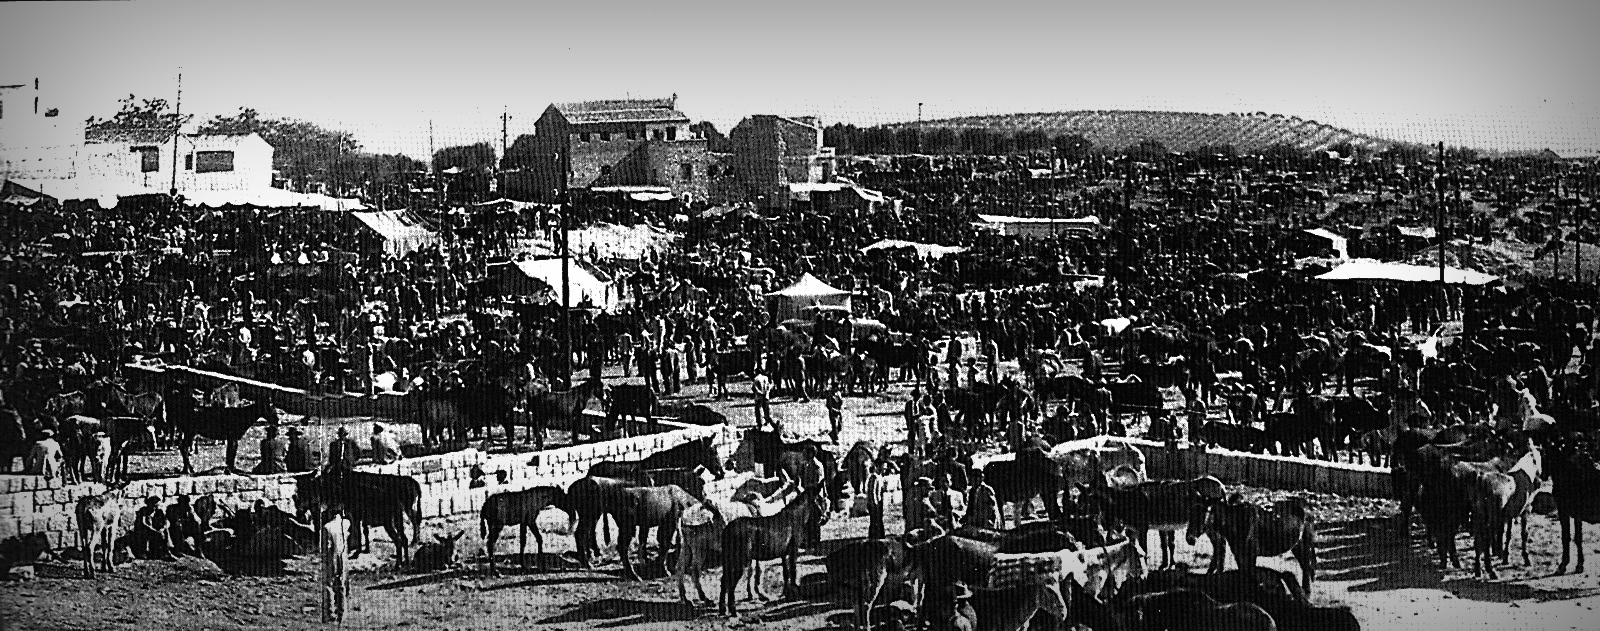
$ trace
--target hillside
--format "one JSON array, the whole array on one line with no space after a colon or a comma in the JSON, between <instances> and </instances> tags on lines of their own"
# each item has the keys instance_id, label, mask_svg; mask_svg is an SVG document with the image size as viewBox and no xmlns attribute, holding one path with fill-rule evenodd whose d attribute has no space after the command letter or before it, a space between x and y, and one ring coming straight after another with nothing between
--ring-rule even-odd
<instances>
[{"instance_id":1,"label":"hillside","mask_svg":"<svg viewBox=\"0 0 1600 631\"><path fill-rule=\"evenodd\" d=\"M1155 141L1174 151L1186 151L1205 146L1231 145L1241 152L1257 151L1281 142L1305 150L1321 150L1346 142L1354 146L1380 150L1398 143L1305 119L1260 113L1248 114L1215 114L1149 111L1070 111L1051 113L1014 114L950 118L922 122L924 132L940 128L961 129L986 128L1005 133L1042 132L1048 135L1081 134L1098 147L1123 148L1146 141ZM915 128L916 122L886 125L895 129Z\"/></svg>"}]
</instances>

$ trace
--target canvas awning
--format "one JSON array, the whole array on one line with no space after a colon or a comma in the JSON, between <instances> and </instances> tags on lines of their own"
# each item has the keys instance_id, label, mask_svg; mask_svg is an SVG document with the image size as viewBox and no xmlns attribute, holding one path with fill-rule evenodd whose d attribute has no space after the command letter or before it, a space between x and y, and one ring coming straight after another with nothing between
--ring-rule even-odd
<instances>
[{"instance_id":1,"label":"canvas awning","mask_svg":"<svg viewBox=\"0 0 1600 631\"><path fill-rule=\"evenodd\" d=\"M864 252L880 249L888 249L911 248L915 249L921 258L940 258L948 254L958 253L966 251L966 247L956 246L948 246L890 239L884 239L860 249Z\"/></svg>"},{"instance_id":2,"label":"canvas awning","mask_svg":"<svg viewBox=\"0 0 1600 631\"><path fill-rule=\"evenodd\" d=\"M406 209L392 211L354 212L350 214L385 239L383 248L388 255L402 257L422 247L439 242L439 235L426 227L420 218Z\"/></svg>"},{"instance_id":3,"label":"canvas awning","mask_svg":"<svg viewBox=\"0 0 1600 631\"><path fill-rule=\"evenodd\" d=\"M365 210L366 206L358 199L340 198L314 193L301 193L275 188L259 188L246 190L188 191L179 192L189 206L219 207L240 206L264 208L317 208L329 211L352 211Z\"/></svg>"},{"instance_id":4,"label":"canvas awning","mask_svg":"<svg viewBox=\"0 0 1600 631\"><path fill-rule=\"evenodd\" d=\"M502 269L500 279L502 289L507 292L525 295L541 295L549 297L552 302L560 305L563 259L559 258L524 260L509 264L498 264ZM583 306L591 306L606 310L612 310L618 301L611 284L601 280L580 265L572 263L568 269L569 300L565 306L572 308ZM514 272L514 277L505 276L505 272Z\"/></svg>"},{"instance_id":5,"label":"canvas awning","mask_svg":"<svg viewBox=\"0 0 1600 631\"><path fill-rule=\"evenodd\" d=\"M1328 281L1362 280L1427 283L1440 281L1440 268L1436 266L1429 266L1382 262L1369 260L1356 260L1344 264L1315 278ZM1446 266L1444 272L1444 280L1447 284L1470 285L1485 285L1498 281L1499 277L1479 272Z\"/></svg>"}]
</instances>

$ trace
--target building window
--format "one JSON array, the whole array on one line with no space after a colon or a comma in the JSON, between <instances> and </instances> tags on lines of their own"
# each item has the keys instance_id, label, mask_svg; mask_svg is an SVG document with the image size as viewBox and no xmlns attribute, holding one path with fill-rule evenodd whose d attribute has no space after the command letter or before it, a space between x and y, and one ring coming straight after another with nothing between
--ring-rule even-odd
<instances>
[{"instance_id":1,"label":"building window","mask_svg":"<svg viewBox=\"0 0 1600 631\"><path fill-rule=\"evenodd\" d=\"M603 177L610 176L612 172L612 165L600 165L600 175Z\"/></svg>"},{"instance_id":2,"label":"building window","mask_svg":"<svg viewBox=\"0 0 1600 631\"><path fill-rule=\"evenodd\" d=\"M652 131L652 138L657 141L663 140L663 131L660 129L656 129Z\"/></svg>"},{"instance_id":3,"label":"building window","mask_svg":"<svg viewBox=\"0 0 1600 631\"><path fill-rule=\"evenodd\" d=\"M608 132L600 132L600 140L604 142L609 142L611 139L611 132L607 131Z\"/></svg>"},{"instance_id":4,"label":"building window","mask_svg":"<svg viewBox=\"0 0 1600 631\"><path fill-rule=\"evenodd\" d=\"M629 129L627 132L627 140L638 140L638 133L636 129Z\"/></svg>"},{"instance_id":5,"label":"building window","mask_svg":"<svg viewBox=\"0 0 1600 631\"><path fill-rule=\"evenodd\" d=\"M715 178L719 173L719 168L715 165L710 165L708 168L708 178Z\"/></svg>"},{"instance_id":6,"label":"building window","mask_svg":"<svg viewBox=\"0 0 1600 631\"><path fill-rule=\"evenodd\" d=\"M140 155L141 163L140 169L142 173L146 173L159 171L159 149L154 146L136 146L131 148L131 151Z\"/></svg>"},{"instance_id":7,"label":"building window","mask_svg":"<svg viewBox=\"0 0 1600 631\"><path fill-rule=\"evenodd\" d=\"M666 139L670 141L671 140L676 140L677 136L677 126L666 127Z\"/></svg>"},{"instance_id":8,"label":"building window","mask_svg":"<svg viewBox=\"0 0 1600 631\"><path fill-rule=\"evenodd\" d=\"M693 180L694 168L691 163L681 163L679 169L680 181L688 182Z\"/></svg>"},{"instance_id":9,"label":"building window","mask_svg":"<svg viewBox=\"0 0 1600 631\"><path fill-rule=\"evenodd\" d=\"M579 134L579 138L580 142L584 142L585 143L590 142L591 138L591 133L585 132Z\"/></svg>"},{"instance_id":10,"label":"building window","mask_svg":"<svg viewBox=\"0 0 1600 631\"><path fill-rule=\"evenodd\" d=\"M234 151L201 151L196 153L195 168L196 173L221 172L230 172L234 170Z\"/></svg>"},{"instance_id":11,"label":"building window","mask_svg":"<svg viewBox=\"0 0 1600 631\"><path fill-rule=\"evenodd\" d=\"M185 169L190 171L194 170L194 153L188 153L185 157Z\"/></svg>"}]
</instances>

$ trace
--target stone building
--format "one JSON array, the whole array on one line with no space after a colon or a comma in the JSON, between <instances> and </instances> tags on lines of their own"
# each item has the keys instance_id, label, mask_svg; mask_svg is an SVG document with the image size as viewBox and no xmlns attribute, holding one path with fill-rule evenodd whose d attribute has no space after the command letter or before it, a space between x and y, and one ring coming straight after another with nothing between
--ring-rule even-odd
<instances>
[{"instance_id":1,"label":"stone building","mask_svg":"<svg viewBox=\"0 0 1600 631\"><path fill-rule=\"evenodd\" d=\"M536 123L534 135L520 137L510 151L516 172L507 181L507 193L515 199L551 201L564 190L597 187L634 186L665 187L679 198L705 200L715 161L707 147L707 139L690 130L691 120L676 108L676 95L667 99L622 99L550 104Z\"/></svg>"},{"instance_id":2,"label":"stone building","mask_svg":"<svg viewBox=\"0 0 1600 631\"><path fill-rule=\"evenodd\" d=\"M773 115L754 115L744 119L730 131L729 138L732 149L730 164L735 179L732 194L763 208L787 208L790 200L790 184L827 182L832 179L832 149L822 147L823 133L819 122L813 117L785 117Z\"/></svg>"}]
</instances>

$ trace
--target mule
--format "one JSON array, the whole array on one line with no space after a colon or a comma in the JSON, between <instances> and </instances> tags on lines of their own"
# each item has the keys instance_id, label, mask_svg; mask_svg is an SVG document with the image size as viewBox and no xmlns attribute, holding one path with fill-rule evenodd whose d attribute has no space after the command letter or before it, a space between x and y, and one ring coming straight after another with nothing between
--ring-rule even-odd
<instances>
[{"instance_id":1,"label":"mule","mask_svg":"<svg viewBox=\"0 0 1600 631\"><path fill-rule=\"evenodd\" d=\"M792 595L797 587L798 556L808 531L818 530L829 518L826 501L820 485L807 488L800 493L775 515L734 519L726 525L722 535L723 568L718 607L719 613L736 614L735 590L743 570L753 561L783 559L784 596ZM747 580L759 582L761 577L757 572Z\"/></svg>"},{"instance_id":2,"label":"mule","mask_svg":"<svg viewBox=\"0 0 1600 631\"><path fill-rule=\"evenodd\" d=\"M635 487L622 489L619 503L612 513L618 524L619 533L617 546L624 577L636 581L640 578L631 561L631 546L636 534L640 543L641 560L650 527L657 529L657 555L664 572L667 564L667 556L677 532L679 519L686 509L700 504L698 500L676 485L665 486Z\"/></svg>"},{"instance_id":3,"label":"mule","mask_svg":"<svg viewBox=\"0 0 1600 631\"><path fill-rule=\"evenodd\" d=\"M829 554L824 561L830 583L846 590L852 598L856 629L871 630L871 612L885 588L895 584L910 583L913 594L919 591L916 584L920 578L912 559L910 546L898 539L866 539L850 543Z\"/></svg>"},{"instance_id":4,"label":"mule","mask_svg":"<svg viewBox=\"0 0 1600 631\"><path fill-rule=\"evenodd\" d=\"M582 443L582 434L586 433L595 439L596 433L583 413L591 400L604 394L605 386L602 381L590 379L564 392L547 392L531 396L527 402L527 410L536 436L538 450L543 450L547 430L558 423L563 424L569 430L572 444ZM506 429L508 448L514 439L515 416L507 416ZM606 427L602 431L608 433L614 428Z\"/></svg>"},{"instance_id":5,"label":"mule","mask_svg":"<svg viewBox=\"0 0 1600 631\"><path fill-rule=\"evenodd\" d=\"M1193 517L1207 501L1220 500L1225 495L1222 483L1214 477L1205 476L1189 480L1162 480L1146 482L1130 488L1090 487L1088 495L1090 503L1098 503L1106 520L1119 522L1131 528L1139 545L1146 546L1149 531L1156 529L1163 558L1161 568L1170 567L1174 561L1177 529L1185 529L1191 546L1203 531L1211 541L1214 549L1219 548L1220 539L1201 524L1195 524Z\"/></svg>"},{"instance_id":6,"label":"mule","mask_svg":"<svg viewBox=\"0 0 1600 631\"><path fill-rule=\"evenodd\" d=\"M518 526L520 533L519 558L526 567L526 543L529 530L533 531L537 546L539 568L542 572L545 568L543 536L537 525L537 518L544 509L553 506L565 509L568 505L566 493L559 487L542 486L516 491L496 493L487 497L480 512L480 536L485 537L485 554L491 574L498 574L495 564L495 545L504 527L510 525Z\"/></svg>"},{"instance_id":7,"label":"mule","mask_svg":"<svg viewBox=\"0 0 1600 631\"><path fill-rule=\"evenodd\" d=\"M616 427L619 419L625 424L632 419L638 419L648 424L648 433L655 433L657 429L655 414L658 402L656 393L649 385L635 384L622 384L611 387L607 409L607 431ZM628 433L625 428L624 433Z\"/></svg>"},{"instance_id":8,"label":"mule","mask_svg":"<svg viewBox=\"0 0 1600 631\"><path fill-rule=\"evenodd\" d=\"M1274 557L1286 554L1292 554L1302 571L1301 586L1303 591L1310 593L1316 566L1316 550L1315 521L1309 512L1309 506L1303 498L1293 497L1275 502L1270 509L1259 507L1236 494L1223 501L1202 503L1196 510L1189 541L1194 542L1194 533L1204 524L1217 532L1225 545L1231 549L1239 569L1248 576L1254 574L1258 557ZM1225 553L1226 548L1215 548L1213 567L1220 570L1218 561Z\"/></svg>"},{"instance_id":9,"label":"mule","mask_svg":"<svg viewBox=\"0 0 1600 631\"><path fill-rule=\"evenodd\" d=\"M639 461L602 461L591 466L587 474L602 477L622 477L634 475L640 472L659 469L704 467L719 480L725 477L723 462L709 436L688 442L653 454Z\"/></svg>"},{"instance_id":10,"label":"mule","mask_svg":"<svg viewBox=\"0 0 1600 631\"><path fill-rule=\"evenodd\" d=\"M1017 504L1015 523L1020 523L1028 503L1035 497L1041 497L1051 521L1058 521L1062 515L1059 498L1063 485L1063 479L1060 467L1043 452L1036 449L1029 449L1017 453L1012 460L994 460L984 467L984 479L995 491L997 500L1001 503L1001 526L1005 520L1005 505L1009 503Z\"/></svg>"},{"instance_id":11,"label":"mule","mask_svg":"<svg viewBox=\"0 0 1600 631\"><path fill-rule=\"evenodd\" d=\"M199 406L188 392L169 390L165 397L169 421L175 426L180 435L180 449L184 474L191 474L193 469L190 457L195 437L226 441L226 471L236 474L240 473L236 466L238 442L257 422L264 421L270 425L276 425L279 419L276 408L268 401L263 400L239 407Z\"/></svg>"}]
</instances>

